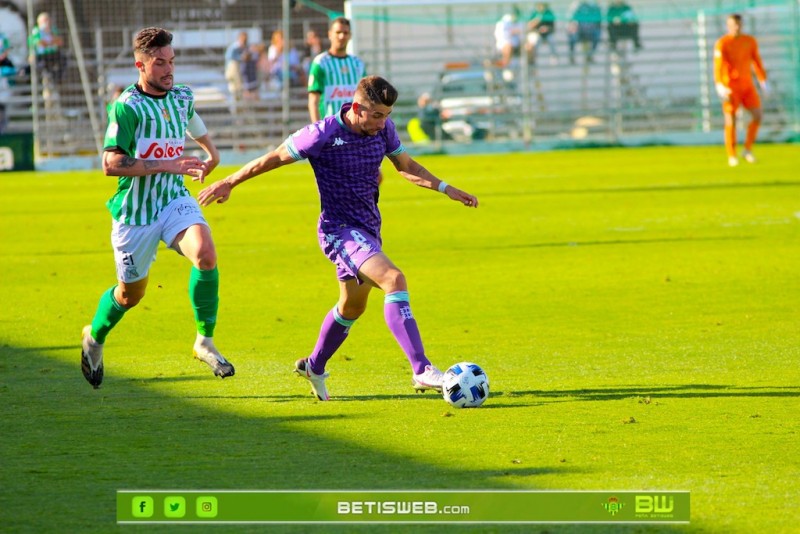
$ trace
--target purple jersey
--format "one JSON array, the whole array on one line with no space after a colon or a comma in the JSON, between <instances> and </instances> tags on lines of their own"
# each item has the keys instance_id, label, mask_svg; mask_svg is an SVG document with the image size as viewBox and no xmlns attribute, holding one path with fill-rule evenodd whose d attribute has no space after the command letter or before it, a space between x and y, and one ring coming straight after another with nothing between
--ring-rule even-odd
<instances>
[{"instance_id":1,"label":"purple jersey","mask_svg":"<svg viewBox=\"0 0 800 534\"><path fill-rule=\"evenodd\" d=\"M327 233L342 227L363 228L376 237L380 238L381 218L377 205L379 168L384 157L396 155L405 151L391 119L387 119L384 129L374 136L365 135L354 132L347 127L342 118L353 104L349 103L342 106L338 114L327 117L292 134L286 141L287 150L295 160L308 159L315 173L322 209L319 222L320 231Z\"/></svg>"}]
</instances>

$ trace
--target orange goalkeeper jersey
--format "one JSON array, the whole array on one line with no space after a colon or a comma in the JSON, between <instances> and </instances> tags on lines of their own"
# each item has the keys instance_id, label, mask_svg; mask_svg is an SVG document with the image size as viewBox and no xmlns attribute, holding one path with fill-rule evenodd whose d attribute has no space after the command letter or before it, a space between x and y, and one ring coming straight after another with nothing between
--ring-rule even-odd
<instances>
[{"instance_id":1,"label":"orange goalkeeper jersey","mask_svg":"<svg viewBox=\"0 0 800 534\"><path fill-rule=\"evenodd\" d=\"M753 85L752 70L754 68L758 81L766 81L766 73L762 64L756 39L749 35L741 35L737 36L725 35L716 42L714 53L714 78L716 83L721 83L733 90L747 88Z\"/></svg>"}]
</instances>

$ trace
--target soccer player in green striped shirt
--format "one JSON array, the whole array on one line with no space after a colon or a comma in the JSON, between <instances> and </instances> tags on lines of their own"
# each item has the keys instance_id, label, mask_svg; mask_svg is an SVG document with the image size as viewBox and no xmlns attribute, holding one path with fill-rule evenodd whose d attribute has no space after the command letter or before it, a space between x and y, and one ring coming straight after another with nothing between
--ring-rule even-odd
<instances>
[{"instance_id":1,"label":"soccer player in green striped shirt","mask_svg":"<svg viewBox=\"0 0 800 534\"><path fill-rule=\"evenodd\" d=\"M196 201L184 185L184 174L201 183L219 162L219 153L194 107L193 93L189 87L173 83L175 53L171 44L172 34L161 28L150 27L139 31L133 41L135 65L139 72L138 83L128 87L110 107L102 161L104 174L118 177L117 191L106 204L113 218L111 236L118 282L102 295L92 323L83 328L81 366L86 380L97 389L103 381L103 348L107 335L129 309L138 304L145 294L149 271L161 241L193 263L189 280L189 295L194 311L197 333L194 349L194 356L209 365L216 376L225 377L234 375L234 368L217 350L213 341L218 305L219 279L216 252L209 228ZM193 138L206 154L205 159L183 155L186 134Z\"/></svg>"},{"instance_id":2,"label":"soccer player in green striped shirt","mask_svg":"<svg viewBox=\"0 0 800 534\"><path fill-rule=\"evenodd\" d=\"M313 59L309 70L308 85L308 106L311 122L316 122L325 117L336 115L344 104L352 102L354 94L360 80L367 75L363 61L356 56L347 54L347 47L351 38L351 27L349 19L342 17L337 17L331 21L328 34L330 48ZM379 169L378 183L382 184L383 179L382 173Z\"/></svg>"},{"instance_id":3,"label":"soccer player in green striped shirt","mask_svg":"<svg viewBox=\"0 0 800 534\"><path fill-rule=\"evenodd\" d=\"M320 54L313 60L309 70L308 87L308 106L311 122L316 122L322 118L337 114L343 104L351 102L359 81L366 75L364 63L356 56L348 54L346 50L351 37L350 22L346 17L338 17L331 22L328 34L330 45L329 50Z\"/></svg>"}]
</instances>

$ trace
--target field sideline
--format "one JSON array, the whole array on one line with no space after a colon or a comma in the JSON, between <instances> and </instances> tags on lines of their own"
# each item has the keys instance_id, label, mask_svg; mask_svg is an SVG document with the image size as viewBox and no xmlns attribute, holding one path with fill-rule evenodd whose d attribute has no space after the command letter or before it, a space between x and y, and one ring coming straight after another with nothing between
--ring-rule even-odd
<instances>
[{"instance_id":1,"label":"field sideline","mask_svg":"<svg viewBox=\"0 0 800 534\"><path fill-rule=\"evenodd\" d=\"M283 526L214 526L214 532L552 532L793 532L800 520L800 327L800 178L798 145L758 145L759 164L727 168L723 147L664 147L582 150L484 156L422 156L418 160L441 178L478 196L481 206L471 211L436 193L410 186L386 163L381 194L385 250L408 276L412 306L429 356L441 369L463 359L480 363L490 376L492 395L480 410L454 410L436 395L413 393L407 361L385 327L379 290L329 366L332 403L315 402L304 382L291 374L293 361L312 350L322 318L338 299L333 270L316 245L317 196L308 164L289 166L240 186L227 204L205 208L220 255L221 295L217 344L236 366L236 376L220 381L190 355L195 332L187 294L189 263L162 247L152 269L147 297L107 338L104 386L95 392L84 380L79 369L79 330L90 321L101 292L115 283L105 202L117 184L100 172L0 173L0 258L3 268L0 315L0 384L2 421L0 495L4 532L167 532L178 527L115 527L116 489L414 489L689 490L692 498L691 525ZM220 167L210 180L221 179L235 167Z\"/></svg>"}]
</instances>

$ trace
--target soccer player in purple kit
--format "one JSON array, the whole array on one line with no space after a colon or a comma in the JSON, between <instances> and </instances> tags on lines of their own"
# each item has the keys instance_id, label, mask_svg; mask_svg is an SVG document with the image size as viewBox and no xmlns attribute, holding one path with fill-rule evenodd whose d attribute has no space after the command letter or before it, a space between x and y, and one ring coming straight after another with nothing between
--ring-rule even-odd
<instances>
[{"instance_id":1,"label":"soccer player in purple kit","mask_svg":"<svg viewBox=\"0 0 800 534\"><path fill-rule=\"evenodd\" d=\"M441 389L442 373L426 356L416 322L410 308L407 282L403 273L381 250L381 216L377 206L379 169L384 156L388 156L400 174L413 184L440 192L468 207L478 207L477 198L439 179L410 157L399 139L394 123L389 117L398 95L397 90L386 80L377 76L368 76L359 81L352 103L344 104L338 113L311 124L293 134L274 150L248 163L237 172L203 189L197 197L202 206L228 201L234 187L251 178L302 159L308 159L315 173L322 209L318 224L319 243L323 252L336 266L340 289L339 302L324 318L316 345L309 357L297 360L294 371L310 382L313 392L319 400L328 400L326 363L345 340L353 324L365 311L370 290L376 286L385 292L384 315L387 325L409 360L413 372L412 385L416 390Z\"/></svg>"}]
</instances>

